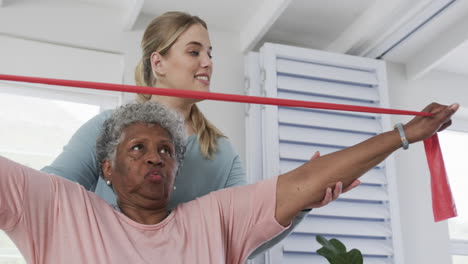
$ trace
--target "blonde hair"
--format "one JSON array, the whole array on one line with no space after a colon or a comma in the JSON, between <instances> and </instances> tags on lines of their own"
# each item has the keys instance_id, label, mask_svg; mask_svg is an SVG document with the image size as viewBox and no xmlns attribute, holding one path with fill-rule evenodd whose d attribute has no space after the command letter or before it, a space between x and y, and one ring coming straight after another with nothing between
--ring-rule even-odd
<instances>
[{"instance_id":1,"label":"blonde hair","mask_svg":"<svg viewBox=\"0 0 468 264\"><path fill-rule=\"evenodd\" d=\"M207 30L207 24L198 17L182 12L168 12L153 19L146 29L141 42L142 53L142 58L136 67L135 72L135 81L137 86L153 86L156 82L155 75L153 77L150 57L153 52L157 52L163 56L169 51L180 35L188 29L191 25L200 24ZM217 150L217 137L224 137L223 133L207 120L199 109L195 103L191 109L189 117L193 124L193 128L197 134L201 153L206 159L211 159ZM148 101L153 97L149 94L137 94L137 101L141 103Z\"/></svg>"}]
</instances>

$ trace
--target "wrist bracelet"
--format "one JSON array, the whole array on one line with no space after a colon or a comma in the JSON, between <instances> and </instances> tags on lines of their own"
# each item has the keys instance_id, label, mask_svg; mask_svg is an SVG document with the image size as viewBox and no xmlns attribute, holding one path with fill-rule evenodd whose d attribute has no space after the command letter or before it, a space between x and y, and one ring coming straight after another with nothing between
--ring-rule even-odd
<instances>
[{"instance_id":1,"label":"wrist bracelet","mask_svg":"<svg viewBox=\"0 0 468 264\"><path fill-rule=\"evenodd\" d=\"M409 145L409 143L406 137L405 131L404 131L402 123L398 123L393 127L396 128L398 130L402 143L402 147L404 150L408 149Z\"/></svg>"}]
</instances>

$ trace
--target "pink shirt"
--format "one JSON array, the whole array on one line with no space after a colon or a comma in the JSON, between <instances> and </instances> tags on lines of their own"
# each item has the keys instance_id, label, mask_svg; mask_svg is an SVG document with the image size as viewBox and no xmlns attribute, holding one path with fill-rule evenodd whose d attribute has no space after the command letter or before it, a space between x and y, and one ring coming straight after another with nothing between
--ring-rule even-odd
<instances>
[{"instance_id":1,"label":"pink shirt","mask_svg":"<svg viewBox=\"0 0 468 264\"><path fill-rule=\"evenodd\" d=\"M87 191L78 184L55 176L36 171L0 157L0 229L4 229L21 251L28 263L97 263L101 264L112 263L243 263L252 251L257 247L285 230L274 218L277 177L257 184L220 190L179 206L165 219L157 225L145 225L135 222L113 208L94 194Z\"/></svg>"}]
</instances>

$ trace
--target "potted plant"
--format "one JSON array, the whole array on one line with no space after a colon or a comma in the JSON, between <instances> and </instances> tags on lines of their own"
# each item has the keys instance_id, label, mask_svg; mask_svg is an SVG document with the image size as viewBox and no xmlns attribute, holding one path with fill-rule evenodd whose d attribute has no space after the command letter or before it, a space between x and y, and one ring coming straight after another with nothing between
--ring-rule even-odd
<instances>
[{"instance_id":1,"label":"potted plant","mask_svg":"<svg viewBox=\"0 0 468 264\"><path fill-rule=\"evenodd\" d=\"M353 249L348 252L344 244L337 239L332 239L328 240L322 236L318 235L316 237L317 242L321 244L323 247L317 250L318 254L324 257L328 260L330 264L363 264L363 258L361 253L358 249Z\"/></svg>"}]
</instances>

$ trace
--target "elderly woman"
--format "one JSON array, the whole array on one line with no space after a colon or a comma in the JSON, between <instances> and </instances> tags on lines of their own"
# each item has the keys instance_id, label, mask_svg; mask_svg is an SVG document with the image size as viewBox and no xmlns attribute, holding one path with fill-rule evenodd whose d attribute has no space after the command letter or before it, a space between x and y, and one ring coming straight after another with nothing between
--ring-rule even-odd
<instances>
[{"instance_id":1,"label":"elderly woman","mask_svg":"<svg viewBox=\"0 0 468 264\"><path fill-rule=\"evenodd\" d=\"M379 163L402 145L399 133L395 130L384 133L344 150L317 158L290 172L256 184L217 191L177 207L172 211L168 211L168 203L177 170L184 153L183 122L173 113L156 103L128 104L117 110L105 124L97 144L99 164L102 169L102 176L116 193L118 206L114 208L79 185L59 177L30 169L0 157L0 229L5 230L19 248L29 263L242 263L255 248L280 233L287 227L298 212L321 200L327 187L332 187L338 180L348 185L368 170ZM458 105L447 106L432 104L424 110L433 113L433 117L416 117L404 126L408 141L412 143L427 138L450 124L450 118L457 109Z\"/></svg>"}]
</instances>

